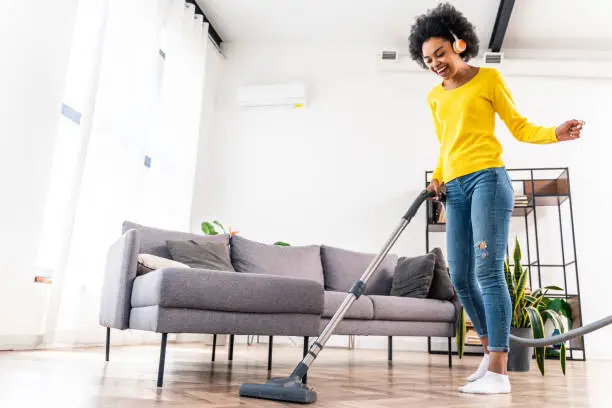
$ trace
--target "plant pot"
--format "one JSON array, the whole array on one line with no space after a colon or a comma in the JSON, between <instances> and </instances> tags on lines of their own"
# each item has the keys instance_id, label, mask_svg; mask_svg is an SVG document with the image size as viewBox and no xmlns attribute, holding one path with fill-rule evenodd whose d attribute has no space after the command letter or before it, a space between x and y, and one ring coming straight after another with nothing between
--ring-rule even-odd
<instances>
[{"instance_id":1,"label":"plant pot","mask_svg":"<svg viewBox=\"0 0 612 408\"><path fill-rule=\"evenodd\" d=\"M534 348L516 343L511 340L510 343L510 349L508 355L508 359L507 370L515 372L529 372ZM511 327L510 332L513 335L526 338L532 338L532 333L531 328L519 328Z\"/></svg>"}]
</instances>

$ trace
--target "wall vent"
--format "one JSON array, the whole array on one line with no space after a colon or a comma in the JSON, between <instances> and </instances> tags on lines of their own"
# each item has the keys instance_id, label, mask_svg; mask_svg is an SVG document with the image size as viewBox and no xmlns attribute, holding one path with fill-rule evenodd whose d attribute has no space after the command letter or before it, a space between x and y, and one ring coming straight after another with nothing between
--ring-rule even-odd
<instances>
[{"instance_id":1,"label":"wall vent","mask_svg":"<svg viewBox=\"0 0 612 408\"><path fill-rule=\"evenodd\" d=\"M384 60L397 61L398 59L398 52L394 50L383 50L381 54L381 59Z\"/></svg>"},{"instance_id":2,"label":"wall vent","mask_svg":"<svg viewBox=\"0 0 612 408\"><path fill-rule=\"evenodd\" d=\"M501 52L485 52L484 56L484 60L486 64L501 64L503 57L503 53Z\"/></svg>"}]
</instances>

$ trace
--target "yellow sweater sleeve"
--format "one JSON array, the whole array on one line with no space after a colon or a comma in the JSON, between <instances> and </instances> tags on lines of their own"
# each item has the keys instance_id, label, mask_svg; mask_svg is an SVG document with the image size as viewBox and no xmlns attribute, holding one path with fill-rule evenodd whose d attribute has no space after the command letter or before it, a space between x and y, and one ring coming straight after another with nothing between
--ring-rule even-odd
<instances>
[{"instance_id":1,"label":"yellow sweater sleeve","mask_svg":"<svg viewBox=\"0 0 612 408\"><path fill-rule=\"evenodd\" d=\"M529 122L526 118L519 113L517 109L508 87L498 70L493 70L494 79L491 100L494 108L513 136L513 137L522 142L537 144L543 144L554 143L558 141L555 133L556 127L542 127Z\"/></svg>"},{"instance_id":2,"label":"yellow sweater sleeve","mask_svg":"<svg viewBox=\"0 0 612 408\"><path fill-rule=\"evenodd\" d=\"M440 150L438 156L437 164L435 169L432 175L432 179L436 179L441 184L443 181L443 166L442 143L442 137L440 127L435 114L435 110L433 105L431 101L428 101L432 116L437 138L440 144Z\"/></svg>"}]
</instances>

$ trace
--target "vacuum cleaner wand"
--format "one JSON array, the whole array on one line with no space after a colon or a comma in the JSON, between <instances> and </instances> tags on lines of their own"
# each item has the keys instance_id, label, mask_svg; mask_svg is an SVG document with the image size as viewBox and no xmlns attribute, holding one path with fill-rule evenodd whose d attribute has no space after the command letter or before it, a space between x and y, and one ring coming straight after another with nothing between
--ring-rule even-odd
<instances>
[{"instance_id":1,"label":"vacuum cleaner wand","mask_svg":"<svg viewBox=\"0 0 612 408\"><path fill-rule=\"evenodd\" d=\"M314 341L305 357L296 367L290 376L285 378L273 378L264 384L242 384L240 388L240 396L268 399L282 401L309 403L315 402L317 395L315 391L302 383L302 379L306 375L309 368L329 339L336 327L355 301L362 295L366 283L378 268L403 231L410 222L424 201L435 194L424 189L405 213L400 223L378 254L374 258L359 280L355 282L345 299L321 333L318 338Z\"/></svg>"}]
</instances>

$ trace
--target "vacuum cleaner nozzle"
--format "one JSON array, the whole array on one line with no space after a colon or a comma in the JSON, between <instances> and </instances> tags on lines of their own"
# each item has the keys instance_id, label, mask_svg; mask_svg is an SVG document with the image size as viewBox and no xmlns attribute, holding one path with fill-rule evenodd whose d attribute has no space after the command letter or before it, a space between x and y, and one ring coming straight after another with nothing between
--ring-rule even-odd
<instances>
[{"instance_id":1,"label":"vacuum cleaner nozzle","mask_svg":"<svg viewBox=\"0 0 612 408\"><path fill-rule=\"evenodd\" d=\"M294 402L301 403L311 403L316 401L317 396L316 392L301 382L300 377L291 377L273 378L269 380L264 384L242 384L240 387L240 396L268 399L273 400Z\"/></svg>"}]
</instances>

